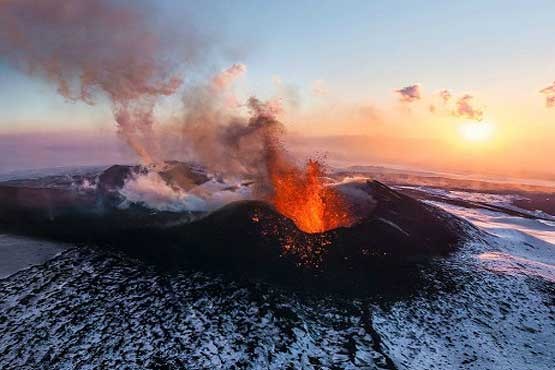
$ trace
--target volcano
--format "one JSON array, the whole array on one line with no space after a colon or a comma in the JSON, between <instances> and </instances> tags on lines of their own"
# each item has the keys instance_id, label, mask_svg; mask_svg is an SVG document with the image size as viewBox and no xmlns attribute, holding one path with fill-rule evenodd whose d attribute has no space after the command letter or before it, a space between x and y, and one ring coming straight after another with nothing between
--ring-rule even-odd
<instances>
[{"instance_id":1,"label":"volcano","mask_svg":"<svg viewBox=\"0 0 555 370\"><path fill-rule=\"evenodd\" d=\"M321 232L303 232L293 220L282 213L270 202L250 199L232 201L213 209L177 209L169 207L154 208L147 202L127 199L125 189L130 180L153 175L178 194L200 194L216 187L227 194L239 193L256 185L248 181L233 185L205 172L201 167L171 160L155 167L115 165L95 174L2 182L0 186L0 228L8 231L112 249L123 252L164 269L173 270L192 266L295 284L316 284L339 288L372 285L378 280L411 279L413 268L453 251L466 236L468 224L444 211L400 193L380 182L367 179L337 182L329 186L343 198L351 215L356 216L356 222Z\"/></svg>"}]
</instances>

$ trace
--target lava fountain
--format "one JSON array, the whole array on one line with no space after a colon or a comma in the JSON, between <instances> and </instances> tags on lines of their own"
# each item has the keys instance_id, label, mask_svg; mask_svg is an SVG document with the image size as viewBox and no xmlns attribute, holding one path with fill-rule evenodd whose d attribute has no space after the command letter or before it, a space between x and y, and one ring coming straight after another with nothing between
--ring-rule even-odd
<instances>
[{"instance_id":1,"label":"lava fountain","mask_svg":"<svg viewBox=\"0 0 555 370\"><path fill-rule=\"evenodd\" d=\"M308 160L305 167L301 168L288 164L272 165L269 171L274 192L273 193L272 202L279 212L292 220L299 229L307 233L321 233L335 228L351 226L356 221L350 213L345 199L338 191L324 184L325 170L322 164L316 160Z\"/></svg>"}]
</instances>

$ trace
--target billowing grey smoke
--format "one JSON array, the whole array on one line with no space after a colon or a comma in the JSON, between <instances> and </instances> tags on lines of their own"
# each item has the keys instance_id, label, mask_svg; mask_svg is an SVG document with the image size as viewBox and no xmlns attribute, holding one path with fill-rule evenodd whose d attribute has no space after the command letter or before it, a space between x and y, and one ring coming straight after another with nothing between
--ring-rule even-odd
<instances>
[{"instance_id":1,"label":"billowing grey smoke","mask_svg":"<svg viewBox=\"0 0 555 370\"><path fill-rule=\"evenodd\" d=\"M58 92L69 100L80 100L93 105L99 93L109 98L120 132L146 163L152 161L153 151L148 142L154 121L153 108L160 96L173 94L181 84L183 78L177 71L180 63L185 61L173 59L189 58L196 54L200 42L193 32L187 31L187 19L180 24L180 43L171 42L174 31L155 25L147 10L140 7L138 2L125 2L110 0L4 0L0 2L0 59L27 73L41 76L56 84Z\"/></svg>"},{"instance_id":2,"label":"billowing grey smoke","mask_svg":"<svg viewBox=\"0 0 555 370\"><path fill-rule=\"evenodd\" d=\"M0 0L0 61L5 61L25 72L42 76L56 85L59 93L66 98L93 104L102 96L109 99L120 132L153 172L164 159L183 159L197 162L217 176L253 179L257 196L264 197L272 192L271 171L294 172L295 168L281 144L282 125L277 119L281 107L278 100L263 102L253 97L243 104L235 96L232 89L233 81L246 72L245 64L235 64L202 83L185 87L182 112L168 124L154 128L155 121L154 108L161 97L175 94L182 83L183 64L198 52L199 42L195 34L187 32L187 19L179 24L179 39L173 40L175 30L155 26L151 15L139 6L143 2L114 0ZM125 198L138 203L142 194L160 209L175 210L176 204L182 203L189 209L208 208L213 199L164 186L155 173L148 176L130 179L123 190Z\"/></svg>"},{"instance_id":3,"label":"billowing grey smoke","mask_svg":"<svg viewBox=\"0 0 555 370\"><path fill-rule=\"evenodd\" d=\"M167 135L170 140L175 137L175 130L179 133L180 142L178 151L185 155L185 159L201 163L212 171L230 176L241 178L256 178L260 180L265 177L266 155L279 143L279 139L284 130L283 126L276 118L282 110L278 100L263 102L251 96L244 105L228 105L230 98L233 94L227 89L215 89L213 84L200 85L188 88L183 98L183 115ZM241 113L246 110L247 115Z\"/></svg>"},{"instance_id":4,"label":"billowing grey smoke","mask_svg":"<svg viewBox=\"0 0 555 370\"><path fill-rule=\"evenodd\" d=\"M239 70L232 66L204 83L188 86L183 97L182 116L171 124L167 126L156 136L161 144L161 152L165 158L175 158L201 164L208 172L212 179L207 189L206 184L187 190L177 189L167 185L155 172L157 166L150 166L147 175L141 174L127 181L121 193L131 203L141 203L155 209L175 211L184 210L209 211L229 201L249 198L266 199L273 191L269 172L270 164L288 157L281 143L281 136L284 131L284 127L277 118L281 111L279 100L261 101L252 96L243 104L229 104L230 99L236 102L240 101L233 95L232 80L223 84L217 83L223 74L230 78L229 72ZM234 79L242 75L246 67L239 73L234 73Z\"/></svg>"}]
</instances>

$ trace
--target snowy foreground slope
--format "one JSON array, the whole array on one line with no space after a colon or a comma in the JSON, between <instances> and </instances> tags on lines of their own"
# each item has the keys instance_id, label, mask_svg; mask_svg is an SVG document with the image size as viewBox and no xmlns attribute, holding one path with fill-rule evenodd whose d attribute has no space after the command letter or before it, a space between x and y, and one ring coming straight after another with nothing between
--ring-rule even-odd
<instances>
[{"instance_id":1,"label":"snowy foreground slope","mask_svg":"<svg viewBox=\"0 0 555 370\"><path fill-rule=\"evenodd\" d=\"M555 290L551 284L523 271L513 274L495 272L497 262L479 258L486 249L482 244L467 245L466 253L461 253L448 261L458 289L452 292L442 292L432 296L421 295L394 304L388 309L376 309L373 313L374 328L380 333L385 351L400 369L551 369L555 360ZM490 239L488 244L501 251L503 246ZM513 271L524 267L516 262Z\"/></svg>"},{"instance_id":2,"label":"snowy foreground slope","mask_svg":"<svg viewBox=\"0 0 555 370\"><path fill-rule=\"evenodd\" d=\"M381 297L373 296L352 298L329 294L315 295L253 282L233 281L223 276L191 271L170 275L158 272L124 256L83 247L68 249L43 264L28 268L0 280L0 369L266 369L300 368L331 369L552 369L555 358L555 246L550 243L555 235L555 224L548 220L527 219L485 209L459 207L434 199L434 204L470 221L487 233L478 233L456 253L423 269L427 284L409 295Z\"/></svg>"},{"instance_id":3,"label":"snowy foreground slope","mask_svg":"<svg viewBox=\"0 0 555 370\"><path fill-rule=\"evenodd\" d=\"M388 364L384 356L374 349L377 345L373 339L369 321L371 317L362 304L331 299L306 299L264 286L228 282L213 276L196 273L168 277L140 267L116 256L99 256L97 252L73 249L41 266L31 268L2 281L0 291L2 304L0 362L3 368L91 368L183 368L299 368L303 366L330 367L372 367Z\"/></svg>"}]
</instances>

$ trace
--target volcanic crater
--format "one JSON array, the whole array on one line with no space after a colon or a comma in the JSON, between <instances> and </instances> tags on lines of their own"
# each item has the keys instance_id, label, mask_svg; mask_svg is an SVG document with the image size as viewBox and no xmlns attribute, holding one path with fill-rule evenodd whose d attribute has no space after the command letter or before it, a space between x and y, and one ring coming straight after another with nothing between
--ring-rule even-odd
<instances>
[{"instance_id":1,"label":"volcanic crater","mask_svg":"<svg viewBox=\"0 0 555 370\"><path fill-rule=\"evenodd\" d=\"M350 222L318 232L300 230L296 219L285 216L271 201L246 197L209 210L199 208L190 210L154 209L146 203L127 199L123 190L129 180L153 174L169 187L186 193L218 184L220 190L232 194L257 186L253 181L232 185L192 164L169 160L158 166L138 166L116 165L97 173L71 176L9 181L0 184L0 228L8 231L118 250L163 269L175 270L192 266L228 273L257 277L299 286L324 286L334 289L354 289L374 287L381 281L388 281L388 286L403 285L414 278L419 266L454 250L468 236L469 224L437 208L400 193L380 182L367 179L334 181L322 187L341 199ZM304 194L297 194L296 202L303 202ZM330 199L324 195L320 201Z\"/></svg>"}]
</instances>

